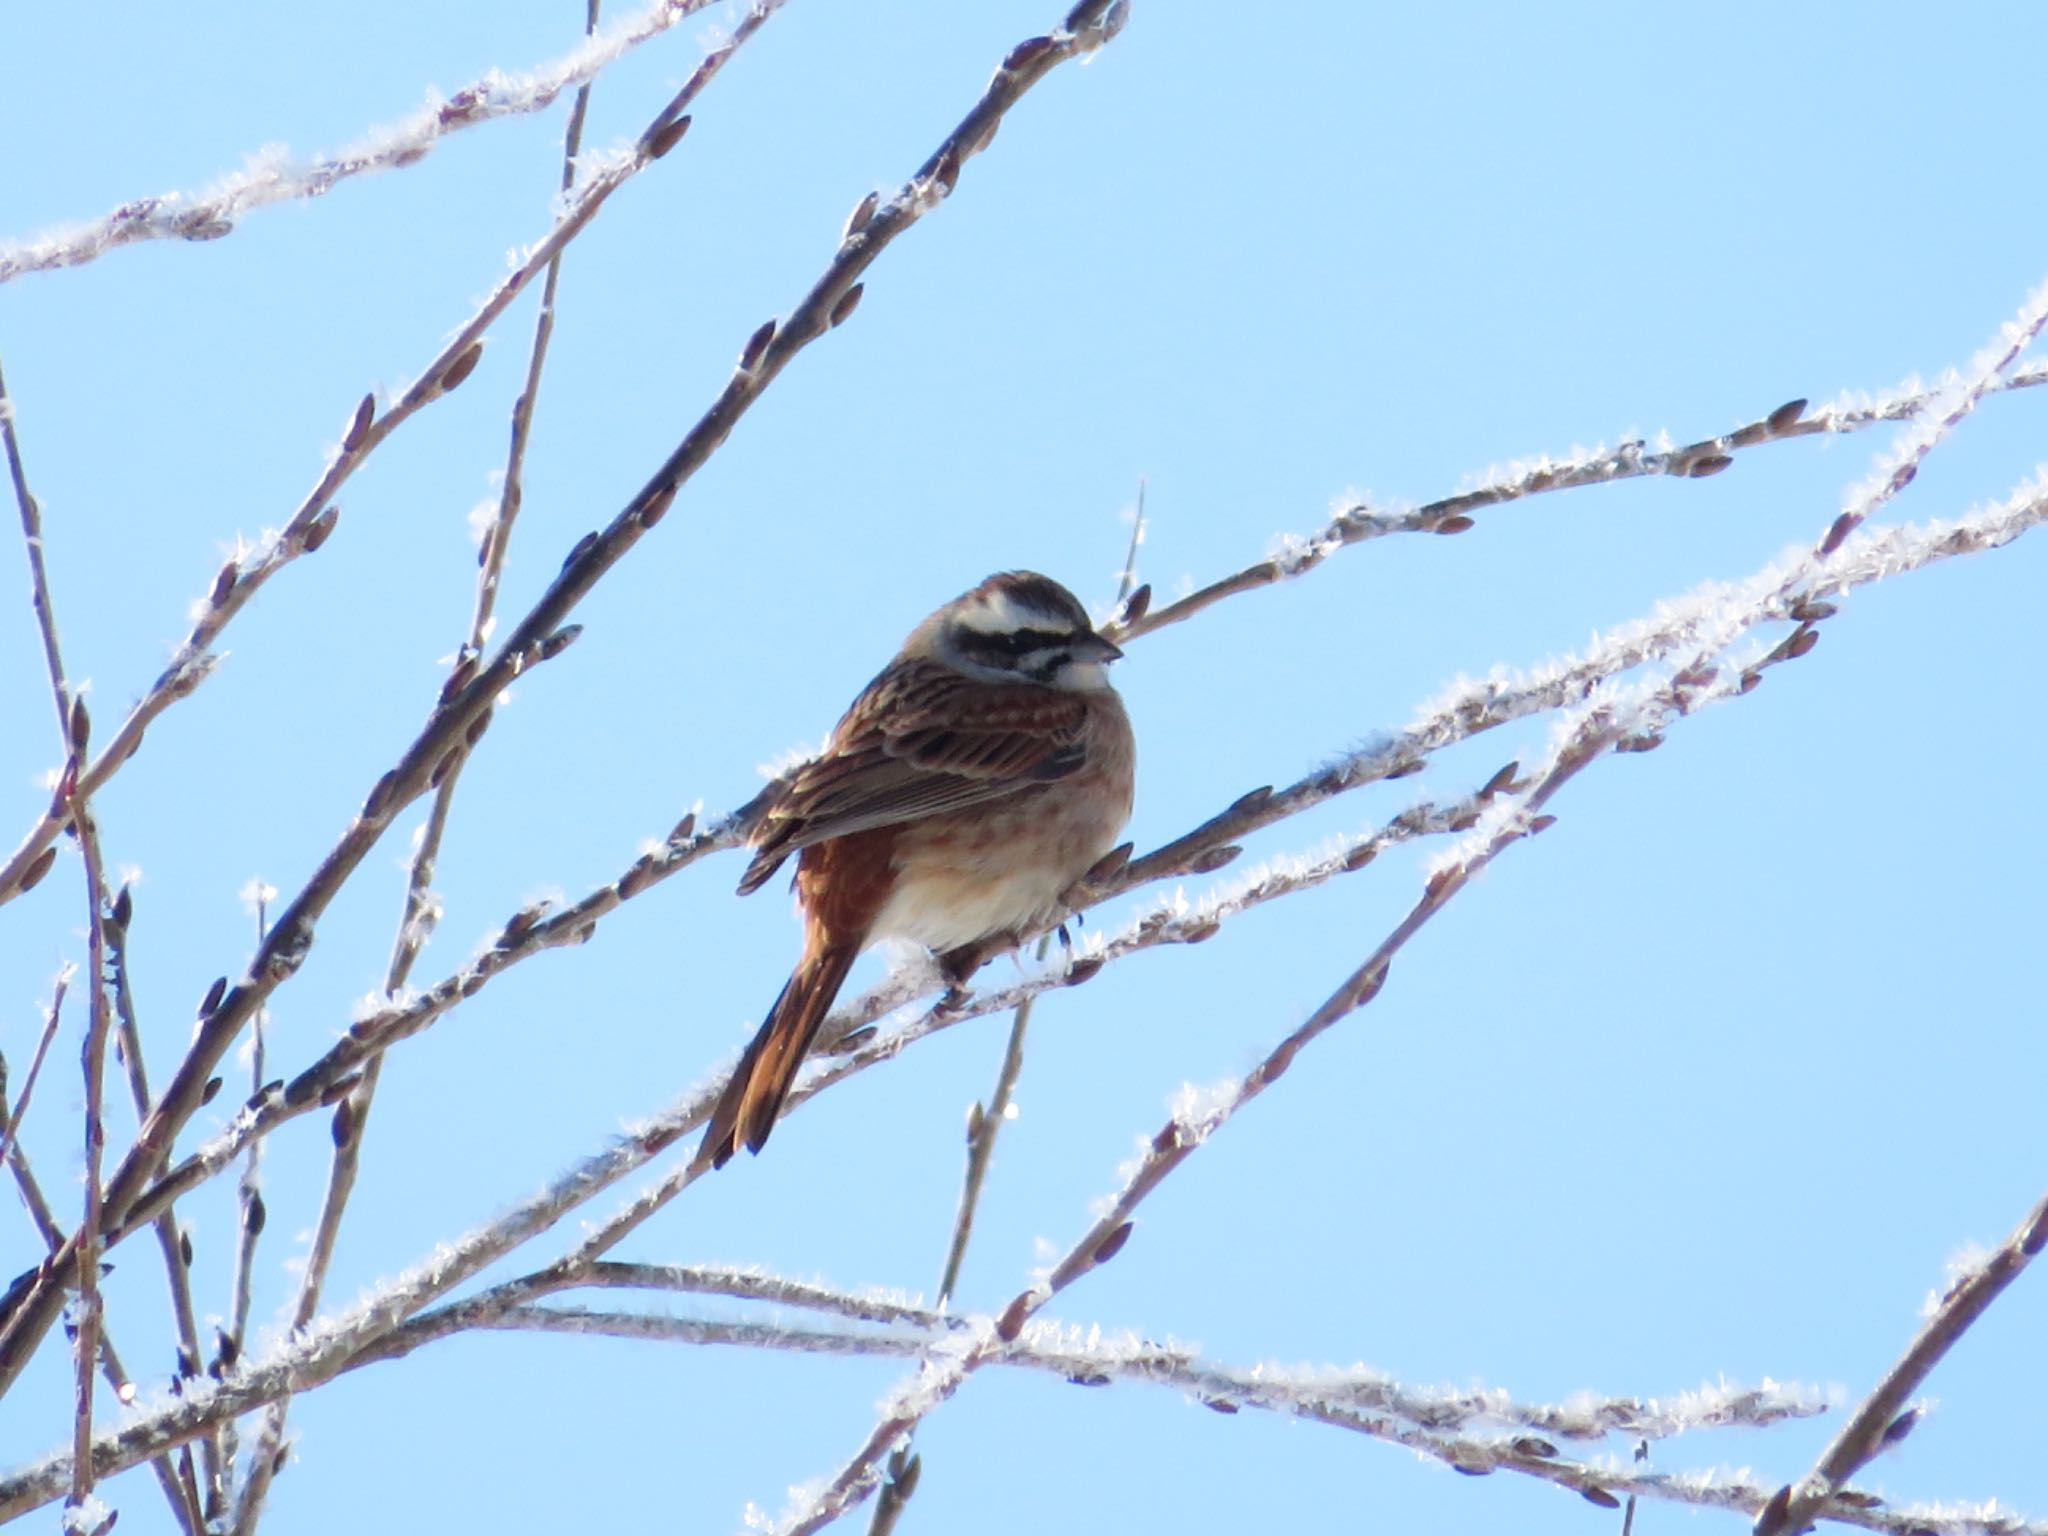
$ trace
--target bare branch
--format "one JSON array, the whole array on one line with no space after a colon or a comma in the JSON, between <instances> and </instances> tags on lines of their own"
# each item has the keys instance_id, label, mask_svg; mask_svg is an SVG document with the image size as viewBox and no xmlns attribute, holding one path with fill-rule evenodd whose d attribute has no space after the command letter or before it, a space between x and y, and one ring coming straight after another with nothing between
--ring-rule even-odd
<instances>
[{"instance_id":1,"label":"bare branch","mask_svg":"<svg viewBox=\"0 0 2048 1536\"><path fill-rule=\"evenodd\" d=\"M1708 1387L1665 1399L1577 1397L1564 1405L1522 1404L1495 1390L1410 1388L1370 1370L1219 1365L1179 1348L1103 1335L1099 1328L1036 1322L990 1356L990 1364L1044 1370L1088 1386L1118 1381L1174 1387L1222 1413L1250 1407L1338 1425L1416 1448L1472 1470L1539 1465L1556 1481L1584 1471L1528 1438L1529 1434L1592 1442L1617 1433L1658 1438L1720 1426L1760 1426L1819 1413L1822 1402L1810 1391ZM574 1331L636 1338L849 1355L917 1356L949 1340L982 1336L995 1325L989 1317L954 1318L927 1309L768 1275L609 1263L595 1265L582 1285L733 1296L811 1310L885 1329L810 1329L763 1322L725 1322L535 1305L513 1284L419 1315L345 1363L346 1370L404 1357L428 1343L481 1329ZM94 1456L114 1464L140 1441L168 1442L202 1433L206 1424L255 1405L237 1382L212 1385L97 1444ZM318 1349L304 1337L291 1342L282 1357L253 1367L273 1390L287 1391ZM32 1507L13 1502L34 1480L49 1481L57 1464L49 1462L0 1485L0 1512ZM1450 1439L1454 1433L1503 1428L1516 1432L1512 1438Z\"/></svg>"},{"instance_id":2,"label":"bare branch","mask_svg":"<svg viewBox=\"0 0 2048 1536\"><path fill-rule=\"evenodd\" d=\"M668 151L688 121L683 111L744 39L738 32L706 54L688 81L650 121L630 154L616 159L584 183L542 239L441 348L413 382L379 414L374 395L361 397L334 457L280 531L251 554L224 567L192 627L169 663L87 768L82 779L87 793L97 793L141 747L146 728L174 703L190 694L211 675L216 660L212 647L228 623L281 568L322 546L335 528L339 510L331 498L398 427L458 385L475 366L488 328L590 223L613 192ZM53 807L30 829L0 869L0 905L27 889L62 821ZM757 12L763 17L779 7L781 0L762 0Z\"/></svg>"},{"instance_id":3,"label":"bare branch","mask_svg":"<svg viewBox=\"0 0 2048 1536\"><path fill-rule=\"evenodd\" d=\"M17 1138L10 1140L0 1126L0 1153L14 1174L22 1198L47 1249L54 1255L62 1246L65 1236ZM188 1536L200 1536L205 1526L188 1452L176 1463L168 1452L151 1458L151 1466L179 1527ZM136 1396L132 1377L123 1362L104 1323L100 1331L99 1359L102 1372L119 1401L130 1404ZM55 1028L54 1016L60 1013L64 990L71 974L69 967L59 980L47 1017L41 1045L45 1049ZM5 1059L0 1056L0 1099L4 1099Z\"/></svg>"},{"instance_id":4,"label":"bare branch","mask_svg":"<svg viewBox=\"0 0 2048 1536\"><path fill-rule=\"evenodd\" d=\"M485 531L471 620L455 665L472 666L487 640L499 581L522 494L525 452L553 323L563 252L558 246L548 260L524 386L513 407L510 445L497 514ZM291 1326L303 1329L316 1315L344 1212L355 1185L382 1062L380 1054L367 1061L357 1086L335 1111L327 1189L301 1280ZM443 771L409 869L404 904L385 981L387 997L402 989L439 913L432 889L440 849L467 752L458 751ZM281 1399L267 1406L229 1529L237 1534L254 1531L278 1464L289 1400ZM705 61L664 112L679 122L681 109L770 12L756 5L741 33ZM565 196L573 187L592 86L586 79L574 97L565 134L559 188ZM599 0L587 0L585 38L595 37L599 23ZM252 1168L258 1142L251 1143Z\"/></svg>"},{"instance_id":5,"label":"bare branch","mask_svg":"<svg viewBox=\"0 0 2048 1536\"><path fill-rule=\"evenodd\" d=\"M1582 699L1596 685L1687 647L1716 654L1759 625L1814 616L1829 598L1960 555L1999 547L2048 519L2048 479L2020 487L2011 497L1954 519L1859 532L1819 570L1765 567L1742 583L1716 584L1602 638L1589 652L1504 680L1460 684L1405 732L1334 761L1282 790L1252 790L1194 829L1079 895L1091 906L1153 880L1214 868L1244 837L1356 788L1411 773L1433 752L1485 730ZM587 941L602 915L699 858L740 843L750 814L747 808L700 832L689 817L668 845L637 860L620 878L556 913L537 908L519 914L479 957L405 1006L365 1018L283 1092L250 1107L139 1201L134 1220L221 1170L247 1140L313 1108L344 1087L367 1055L420 1031L509 966L546 948ZM1391 844L1473 826L1490 794L1410 808L1367 838L1292 868L1277 868L1185 912L1165 907L1137 917L1121 934L1084 948L1071 966L938 1007L885 1036L811 1068L788 1101L791 1112L817 1091L890 1057L937 1029L1014 1007L1042 990L1083 980L1106 963L1148 947L1204 939L1235 911L1361 868ZM836 1013L824 1036L848 1048L870 1024L934 988L927 969L910 966ZM1685 709L1746 689L1751 668L1717 669L1712 678L1680 665L1670 676ZM708 1108L709 1093L672 1105L658 1120L664 1135L685 1133Z\"/></svg>"},{"instance_id":6,"label":"bare branch","mask_svg":"<svg viewBox=\"0 0 2048 1536\"><path fill-rule=\"evenodd\" d=\"M73 710L72 758L64 776L71 818L81 850L89 912L88 942L89 1014L82 1056L84 1099L83 1119L84 1211L75 1241L75 1365L74 1466L66 1510L79 1517L89 1508L93 1485L90 1449L93 1441L94 1379L102 1335L103 1299L98 1287L101 1256L102 1165L105 1136L103 1105L105 1047L112 1023L108 997L105 926L108 903L99 839L91 807L77 786L77 766L86 746L83 710Z\"/></svg>"},{"instance_id":7,"label":"bare branch","mask_svg":"<svg viewBox=\"0 0 2048 1536\"><path fill-rule=\"evenodd\" d=\"M62 1008L74 969L68 963L55 980L52 999L45 1009L43 1026L31 1057L29 1068L10 1114L0 1102L0 1114L5 1114L5 1123L0 1125L0 1157L12 1162L20 1169L17 1131L23 1120L44 1059L59 1024ZM0 1088L4 1088L4 1080L0 1080Z\"/></svg>"},{"instance_id":8,"label":"bare branch","mask_svg":"<svg viewBox=\"0 0 2048 1536\"><path fill-rule=\"evenodd\" d=\"M338 154L296 164L270 151L248 157L248 167L193 195L174 192L130 200L92 223L0 245L0 284L28 273L84 264L115 247L158 238L205 242L231 233L241 214L278 202L319 197L353 176L418 164L447 134L504 118L546 110L565 89L584 84L626 53L711 4L714 0L655 0L645 10L557 58L513 75L495 72L463 86L444 99L430 92L428 104L406 119L368 132L358 143Z\"/></svg>"},{"instance_id":9,"label":"bare branch","mask_svg":"<svg viewBox=\"0 0 2048 1536\"><path fill-rule=\"evenodd\" d=\"M1479 485L1410 509L1378 510L1365 503L1349 503L1316 533L1287 539L1282 552L1211 583L1166 606L1113 622L1107 630L1119 643L1183 621L1224 599L1308 574L1337 550L1396 533L1458 534L1471 528L1474 512L1543 494L1648 477L1703 478L1724 471L1740 451L1763 444L1816 435L1852 433L1876 425L1912 420L1938 408L1945 391L1911 387L1869 400L1844 401L1807 413L1805 400L1794 400L1728 434L1679 446L1657 446L1636 439L1558 461L1540 454L1483 477ZM2048 363L1983 378L1977 396L2048 384Z\"/></svg>"},{"instance_id":10,"label":"bare branch","mask_svg":"<svg viewBox=\"0 0 2048 1536\"><path fill-rule=\"evenodd\" d=\"M108 984L112 992L118 1059L124 1067L138 1124L147 1114L151 1100L140 1028L136 1014L127 955L129 932L134 910L133 887L124 885L110 906L105 925ZM190 1283L188 1242L173 1212L166 1207L153 1221L167 1284L178 1345L178 1376L186 1381L198 1375L200 1360L197 1320ZM207 1490L218 1487L224 1451L212 1436L201 1442ZM188 1527L195 1536L204 1521L195 1506ZM175 1502L182 1519L184 1479L173 1480L181 1495ZM103 1251L112 1239L103 1230L101 1239ZM60 1231L52 1237L52 1247L62 1243Z\"/></svg>"},{"instance_id":11,"label":"bare branch","mask_svg":"<svg viewBox=\"0 0 2048 1536\"><path fill-rule=\"evenodd\" d=\"M1780 1536L1805 1529L1814 1518L1839 1518L1831 1504L1848 1480L1884 1450L1902 1441L1917 1423L1921 1409L1906 1407L1909 1399L1955 1343L2048 1244L2048 1197L2041 1199L2000 1247L1952 1283L1907 1350L1853 1413L1804 1478L1780 1488L1764 1506L1753 1527L1755 1536Z\"/></svg>"},{"instance_id":12,"label":"bare branch","mask_svg":"<svg viewBox=\"0 0 2048 1536\"><path fill-rule=\"evenodd\" d=\"M1648 1442L1716 1427L1761 1427L1826 1411L1819 1394L1767 1384L1763 1388L1709 1387L1663 1399L1577 1397L1562 1405L1517 1403L1496 1390L1412 1388L1364 1370L1226 1365L1137 1339L1103 1338L1099 1328L1035 1321L989 1357L988 1365L1050 1372L1083 1387L1144 1383L1177 1389L1218 1413L1263 1410L1343 1429L1402 1447L1472 1477L1509 1471L1567 1488L1606 1508L1616 1502L1613 1490L1690 1507L1743 1511L1756 1508L1763 1494L1746 1479L1716 1471L1664 1473L1620 1468L1567 1457L1549 1438L1590 1441L1624 1433ZM957 1331L986 1330L992 1319L924 1313L921 1334L886 1333L518 1304L491 1305L487 1296L428 1313L401 1328L356 1364L400 1357L429 1342L473 1330L555 1332L672 1343L873 1357L918 1357L945 1342L931 1331L948 1323ZM1985 1536L2040 1536L2048 1527L2001 1511L1989 1525L1963 1513L1887 1506L1871 1494L1853 1494L1833 1520L1895 1536Z\"/></svg>"},{"instance_id":13,"label":"bare branch","mask_svg":"<svg viewBox=\"0 0 2048 1536\"><path fill-rule=\"evenodd\" d=\"M1762 668L1805 655L1825 613L1814 609L1820 583L1855 563L1847 547L1864 515L1904 489L1920 464L2048 322L2048 286L2029 298L2019 317L1894 456L1892 467L1856 496L1812 552L1785 574L1771 571L1748 603L1719 603L1704 615L1693 663L1668 681L1655 678L1628 701L1598 697L1579 711L1532 788L1491 810L1464 845L1441 860L1416 906L1320 1008L1235 1085L1184 1105L1159 1132L1102 1215L1046 1276L1014 1297L991 1333L963 1350L924 1357L919 1376L899 1390L864 1443L782 1530L802 1536L828 1525L867 1495L881 1478L881 1462L923 1418L953 1395L1001 1342L1011 1342L1052 1298L1119 1252L1132 1232L1139 1204L1220 1127L1289 1068L1301 1048L1379 994L1394 956L1461 888L1510 846L1549 825L1542 809L1559 788L1612 748L1633 745L1709 697L1745 693ZM1714 658L1773 609L1774 602L1805 607L1793 636L1744 671L1745 683L1715 685ZM2031 1218L2022 1235L2038 1249L2048 1217ZM1758 1536L1775 1536L1804 1522L1771 1524L1767 1511Z\"/></svg>"},{"instance_id":14,"label":"bare branch","mask_svg":"<svg viewBox=\"0 0 2048 1536\"><path fill-rule=\"evenodd\" d=\"M347 831L279 918L244 979L228 989L199 1025L195 1039L132 1148L108 1183L107 1208L114 1220L124 1219L155 1177L179 1129L197 1109L214 1067L257 1008L304 963L319 917L398 813L429 788L443 760L480 732L495 701L515 678L559 648L573 633L562 626L579 601L664 517L683 484L713 455L756 399L802 349L831 329L861 276L890 243L950 195L966 162L988 145L1004 116L1030 88L1063 62L1088 54L1115 35L1125 14L1120 3L1090 3L1056 36L1030 39L1011 50L971 109L906 185L847 228L826 270L787 319L758 327L742 349L738 366L718 397L660 468L603 532L587 535L569 554L555 580L487 665L451 680L427 724L394 767L375 784ZM11 1383L55 1317L59 1289L45 1276L8 1296L0 1339L0 1384Z\"/></svg>"},{"instance_id":15,"label":"bare branch","mask_svg":"<svg viewBox=\"0 0 2048 1536\"><path fill-rule=\"evenodd\" d=\"M30 598L44 652L47 673L53 692L60 737L68 743L71 733L71 712L73 703L65 672L47 573L39 505L29 487L18 433L15 404L7 392L4 375L0 375L0 446L4 448L22 530L30 578ZM13 883L0 873L0 890Z\"/></svg>"}]
</instances>

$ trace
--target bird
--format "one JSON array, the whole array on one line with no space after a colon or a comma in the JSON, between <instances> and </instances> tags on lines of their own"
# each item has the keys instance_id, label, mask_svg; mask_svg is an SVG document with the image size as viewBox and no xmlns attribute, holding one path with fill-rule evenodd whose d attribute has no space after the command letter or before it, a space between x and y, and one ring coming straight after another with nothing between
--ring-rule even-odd
<instances>
[{"instance_id":1,"label":"bird","mask_svg":"<svg viewBox=\"0 0 2048 1536\"><path fill-rule=\"evenodd\" d=\"M1062 914L1062 895L1107 853L1132 812L1135 752L1131 722L1104 669L1122 656L1068 589L1044 575L1020 570L996 573L927 616L847 709L820 754L765 790L749 840L755 852L737 888L742 896L760 888L792 854L804 935L800 959L724 1087L693 1162L722 1168L742 1145L759 1154L806 1056L857 955L882 939L907 940L933 951L947 980L957 987L985 961Z\"/></svg>"}]
</instances>

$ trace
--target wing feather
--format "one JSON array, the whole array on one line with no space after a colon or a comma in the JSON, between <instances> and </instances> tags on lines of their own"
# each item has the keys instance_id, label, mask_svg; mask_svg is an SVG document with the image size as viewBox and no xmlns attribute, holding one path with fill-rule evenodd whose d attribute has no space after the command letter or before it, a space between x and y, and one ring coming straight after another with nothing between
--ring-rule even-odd
<instances>
[{"instance_id":1,"label":"wing feather","mask_svg":"<svg viewBox=\"0 0 2048 1536\"><path fill-rule=\"evenodd\" d=\"M755 832L756 855L740 885L743 892L757 888L790 853L832 838L997 800L1033 785L1065 777L1085 762L1086 704L1077 694L1032 683L985 683L931 662L913 661L894 666L872 682L846 713L822 756L796 771Z\"/></svg>"}]
</instances>

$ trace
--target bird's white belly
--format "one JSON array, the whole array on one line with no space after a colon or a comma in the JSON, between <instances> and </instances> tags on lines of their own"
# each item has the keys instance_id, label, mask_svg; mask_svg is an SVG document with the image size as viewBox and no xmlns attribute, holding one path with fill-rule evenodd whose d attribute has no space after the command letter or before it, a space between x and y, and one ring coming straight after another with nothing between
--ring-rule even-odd
<instances>
[{"instance_id":1,"label":"bird's white belly","mask_svg":"<svg viewBox=\"0 0 2048 1536\"><path fill-rule=\"evenodd\" d=\"M1059 895L1073 877L1063 869L1009 867L998 852L912 875L906 872L871 926L871 939L903 938L939 953L1042 920L1057 909Z\"/></svg>"}]
</instances>

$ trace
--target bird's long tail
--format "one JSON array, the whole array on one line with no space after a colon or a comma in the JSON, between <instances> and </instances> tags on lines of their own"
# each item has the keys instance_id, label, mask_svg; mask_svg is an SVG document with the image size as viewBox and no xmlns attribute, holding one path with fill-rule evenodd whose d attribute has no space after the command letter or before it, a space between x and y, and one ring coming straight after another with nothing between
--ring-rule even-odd
<instances>
[{"instance_id":1,"label":"bird's long tail","mask_svg":"<svg viewBox=\"0 0 2048 1536\"><path fill-rule=\"evenodd\" d=\"M798 1072L859 951L855 945L831 945L804 959L785 985L727 1083L711 1117L696 1159L720 1168L733 1157L742 1141L752 1153L761 1151Z\"/></svg>"}]
</instances>

